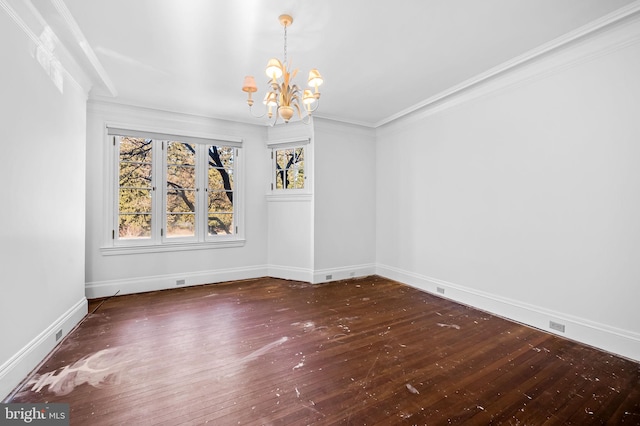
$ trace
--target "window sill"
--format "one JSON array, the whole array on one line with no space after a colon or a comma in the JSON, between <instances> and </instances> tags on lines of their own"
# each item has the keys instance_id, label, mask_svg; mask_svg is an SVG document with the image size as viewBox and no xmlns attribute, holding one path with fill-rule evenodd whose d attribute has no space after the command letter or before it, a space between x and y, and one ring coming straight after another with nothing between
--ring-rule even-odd
<instances>
[{"instance_id":1,"label":"window sill","mask_svg":"<svg viewBox=\"0 0 640 426\"><path fill-rule=\"evenodd\" d=\"M241 247L245 245L246 240L243 238L237 238L222 241L196 242L185 243L185 242L168 243L153 245L125 245L105 247L101 247L100 251L103 256L151 253L185 251L228 248Z\"/></svg>"},{"instance_id":2,"label":"window sill","mask_svg":"<svg viewBox=\"0 0 640 426\"><path fill-rule=\"evenodd\" d=\"M312 200L312 194L308 193L289 193L282 192L280 193L275 193L267 194L266 197L267 202L286 202L299 201L304 202Z\"/></svg>"}]
</instances>

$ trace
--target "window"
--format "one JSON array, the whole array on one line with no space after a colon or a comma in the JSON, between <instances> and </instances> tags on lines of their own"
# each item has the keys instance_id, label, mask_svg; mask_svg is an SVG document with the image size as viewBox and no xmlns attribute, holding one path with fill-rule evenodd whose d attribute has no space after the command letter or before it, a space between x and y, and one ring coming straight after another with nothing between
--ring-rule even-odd
<instances>
[{"instance_id":1,"label":"window","mask_svg":"<svg viewBox=\"0 0 640 426\"><path fill-rule=\"evenodd\" d=\"M304 189L305 184L304 163L304 147L296 147L298 148L275 149L275 189Z\"/></svg>"},{"instance_id":2,"label":"window","mask_svg":"<svg viewBox=\"0 0 640 426\"><path fill-rule=\"evenodd\" d=\"M310 176L309 169L310 162L308 149L310 140L308 139L293 138L288 140L280 141L271 141L266 144L271 148L272 170L272 179L271 188L274 192L287 193L308 193L310 188L310 183L307 178Z\"/></svg>"},{"instance_id":3,"label":"window","mask_svg":"<svg viewBox=\"0 0 640 426\"><path fill-rule=\"evenodd\" d=\"M155 189L152 178L153 152L152 140L137 138L118 138L119 143L118 208L118 237L124 239L142 239L151 237L152 223L152 194Z\"/></svg>"},{"instance_id":4,"label":"window","mask_svg":"<svg viewBox=\"0 0 640 426\"><path fill-rule=\"evenodd\" d=\"M115 164L114 205L111 237L114 246L174 246L181 243L195 245L240 240L241 222L237 182L239 156L241 141L233 140L221 140L140 132L108 128L108 132L113 141Z\"/></svg>"}]
</instances>

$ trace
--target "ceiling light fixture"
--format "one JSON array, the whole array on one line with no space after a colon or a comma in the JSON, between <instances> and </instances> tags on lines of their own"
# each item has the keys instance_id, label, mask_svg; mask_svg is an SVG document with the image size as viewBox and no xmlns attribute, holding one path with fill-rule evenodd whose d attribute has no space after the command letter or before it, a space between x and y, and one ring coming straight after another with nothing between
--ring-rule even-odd
<instances>
[{"instance_id":1,"label":"ceiling light fixture","mask_svg":"<svg viewBox=\"0 0 640 426\"><path fill-rule=\"evenodd\" d=\"M267 108L264 114L258 116L254 115L252 108L254 101L251 94L258 90L254 77L249 75L245 77L242 90L248 94L247 102L251 113L254 117L259 118L267 114L270 120L274 115L275 107L275 119L272 125L275 125L279 116L286 124L293 117L294 109L302 120L308 117L307 124L310 120L311 114L318 109L320 94L318 87L324 82L317 69L313 69L309 72L308 85L316 90L304 89L301 96L301 89L293 81L299 69L289 70L290 64L287 60L287 27L292 24L293 18L289 15L284 14L279 17L280 24L284 27L284 61L282 62L276 58L270 59L265 70L266 74L269 79L268 83L269 89L263 101ZM306 115L302 117L302 110Z\"/></svg>"}]
</instances>

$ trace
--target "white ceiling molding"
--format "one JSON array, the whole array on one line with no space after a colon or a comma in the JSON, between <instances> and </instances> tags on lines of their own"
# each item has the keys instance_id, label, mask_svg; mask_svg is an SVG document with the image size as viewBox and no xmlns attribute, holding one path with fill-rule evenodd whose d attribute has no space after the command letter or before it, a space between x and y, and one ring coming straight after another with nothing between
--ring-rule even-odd
<instances>
[{"instance_id":1,"label":"white ceiling molding","mask_svg":"<svg viewBox=\"0 0 640 426\"><path fill-rule=\"evenodd\" d=\"M104 68L98 59L86 38L73 17L63 0L51 0L51 2L61 17L66 26L67 30L71 33L93 70L107 89L110 95L113 97L117 96L117 91L112 81Z\"/></svg>"},{"instance_id":2,"label":"white ceiling molding","mask_svg":"<svg viewBox=\"0 0 640 426\"><path fill-rule=\"evenodd\" d=\"M71 55L45 20L29 1L22 1L0 0L0 8L4 9L7 14L33 43L34 50L33 57L43 56L51 63L57 63L57 70L61 71L66 77L66 81L71 83L84 92L88 92L90 84L88 77L84 71L82 71ZM48 45L37 33L46 34L48 39L50 39L52 46ZM53 81L57 85L62 83ZM62 86L57 87L62 91Z\"/></svg>"},{"instance_id":3,"label":"white ceiling molding","mask_svg":"<svg viewBox=\"0 0 640 426\"><path fill-rule=\"evenodd\" d=\"M601 31L615 27L640 14L640 0L638 0L605 16L540 46L514 58L485 72L463 82L426 100L401 111L375 123L373 127L377 128L392 122L417 111L434 107L440 110L445 109L442 104L451 98L464 95L464 93L489 80L505 75L509 72L543 57L551 53L556 52L577 42L600 33Z\"/></svg>"}]
</instances>

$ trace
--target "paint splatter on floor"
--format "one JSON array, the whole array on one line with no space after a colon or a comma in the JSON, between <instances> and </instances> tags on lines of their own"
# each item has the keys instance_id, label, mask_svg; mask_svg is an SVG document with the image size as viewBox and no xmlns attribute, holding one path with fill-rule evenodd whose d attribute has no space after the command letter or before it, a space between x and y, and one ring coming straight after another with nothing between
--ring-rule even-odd
<instances>
[{"instance_id":1,"label":"paint splatter on floor","mask_svg":"<svg viewBox=\"0 0 640 426\"><path fill-rule=\"evenodd\" d=\"M451 324L437 323L438 326L448 328L453 328L459 330L462 328L459 325L455 324Z\"/></svg>"},{"instance_id":2,"label":"paint splatter on floor","mask_svg":"<svg viewBox=\"0 0 640 426\"><path fill-rule=\"evenodd\" d=\"M67 395L77 387L85 383L97 388L120 383L123 371L135 360L134 352L119 348L109 348L84 357L69 365L47 373L34 375L27 385L29 391L36 392L47 391L59 396Z\"/></svg>"}]
</instances>

